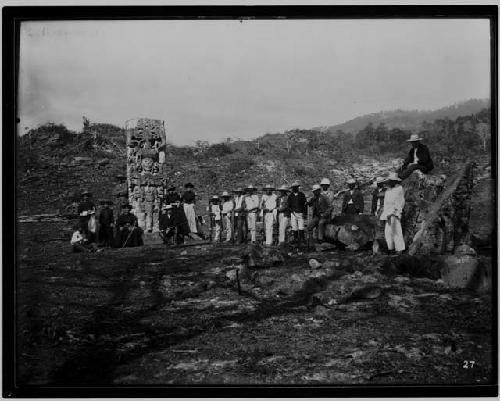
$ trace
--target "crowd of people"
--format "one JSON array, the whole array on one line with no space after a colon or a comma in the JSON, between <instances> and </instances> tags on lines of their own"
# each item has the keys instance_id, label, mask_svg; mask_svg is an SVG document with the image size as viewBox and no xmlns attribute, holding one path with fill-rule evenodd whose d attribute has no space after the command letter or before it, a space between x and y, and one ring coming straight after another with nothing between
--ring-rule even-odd
<instances>
[{"instance_id":1,"label":"crowd of people","mask_svg":"<svg viewBox=\"0 0 500 401\"><path fill-rule=\"evenodd\" d=\"M354 178L347 180L347 189L336 193L330 189L331 183L327 177L312 186L312 196L308 199L297 181L288 186L283 185L278 188L266 184L262 189L263 194L259 197L256 186L249 185L245 188L236 188L231 195L227 190L220 195L213 195L209 200L207 209L209 222L208 239L213 242L257 243L257 221L261 219L263 227L263 243L268 246L288 243L301 244L307 239L322 243L325 239L325 228L336 214L351 215L365 214L365 203L362 191ZM384 234L389 251L400 253L405 250L401 221L405 200L404 191L400 182L416 170L426 173L433 169L429 149L420 143L421 138L417 135L412 135L409 140L413 145L401 169L384 177L377 177L374 182L375 186L372 197L370 214L377 216L383 226ZM71 241L74 252L93 252L103 249L96 246L97 237L101 246L122 248L143 245L142 230L137 224L137 218L131 213L132 205L122 205L122 212L115 221L111 201L101 201L103 207L99 215L99 229L97 233L95 205L90 199L91 193L84 192L78 210L80 221ZM202 216L197 216L195 211L196 197L193 183L186 183L183 195L178 194L175 185L167 188L159 218L159 233L165 244L182 244L187 236L194 239L207 239L207 235L199 227L206 222ZM341 211L334 211L334 201L343 193Z\"/></svg>"}]
</instances>

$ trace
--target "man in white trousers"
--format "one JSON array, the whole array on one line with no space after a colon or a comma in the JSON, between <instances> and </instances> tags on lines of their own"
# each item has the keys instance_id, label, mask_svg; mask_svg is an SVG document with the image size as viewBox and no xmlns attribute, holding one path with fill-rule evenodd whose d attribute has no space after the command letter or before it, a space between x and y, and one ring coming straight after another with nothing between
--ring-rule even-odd
<instances>
[{"instance_id":1,"label":"man in white trousers","mask_svg":"<svg viewBox=\"0 0 500 401\"><path fill-rule=\"evenodd\" d=\"M385 228L384 232L389 252L395 250L396 254L401 254L405 249L405 245L401 223L402 212L405 204L404 191L403 187L400 184L401 180L396 173L390 173L390 174L386 181L388 188L386 191L384 196L383 211L380 217L380 220L385 221Z\"/></svg>"},{"instance_id":2,"label":"man in white trousers","mask_svg":"<svg viewBox=\"0 0 500 401\"><path fill-rule=\"evenodd\" d=\"M280 194L277 200L278 217L279 231L279 237L278 239L279 245L284 245L286 238L286 230L289 224L290 216L290 211L288 207L288 189L286 185L282 185L279 189Z\"/></svg>"},{"instance_id":3,"label":"man in white trousers","mask_svg":"<svg viewBox=\"0 0 500 401\"><path fill-rule=\"evenodd\" d=\"M276 220L277 206L277 196L272 192L276 189L268 184L263 188L264 193L265 192L261 199L260 206L261 211L263 215L264 226L265 230L265 245L271 246L273 242L273 234L274 224Z\"/></svg>"},{"instance_id":4,"label":"man in white trousers","mask_svg":"<svg viewBox=\"0 0 500 401\"><path fill-rule=\"evenodd\" d=\"M299 190L300 185L298 181L292 182L291 188L292 192L288 195L288 206L290 211L291 217L291 222L292 232L294 237L293 240L296 244L300 244L305 238L304 231L304 218L307 213L307 206L306 204L307 200L305 194Z\"/></svg>"},{"instance_id":5,"label":"man in white trousers","mask_svg":"<svg viewBox=\"0 0 500 401\"><path fill-rule=\"evenodd\" d=\"M222 204L222 215L224 223L226 230L226 242L230 242L232 240L233 220L234 201L231 199L231 195L225 190L222 194L223 203Z\"/></svg>"},{"instance_id":6,"label":"man in white trousers","mask_svg":"<svg viewBox=\"0 0 500 401\"><path fill-rule=\"evenodd\" d=\"M248 230L250 231L251 241L254 244L256 241L256 227L257 213L259 209L259 197L255 193L255 187L250 184L246 189L247 194L244 199L247 216L247 222Z\"/></svg>"}]
</instances>

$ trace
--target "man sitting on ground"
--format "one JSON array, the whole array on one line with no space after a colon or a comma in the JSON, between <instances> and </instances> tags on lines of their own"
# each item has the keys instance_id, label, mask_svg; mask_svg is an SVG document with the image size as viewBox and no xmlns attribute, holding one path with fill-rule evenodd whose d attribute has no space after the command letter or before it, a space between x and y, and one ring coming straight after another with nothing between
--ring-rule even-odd
<instances>
[{"instance_id":1,"label":"man sitting on ground","mask_svg":"<svg viewBox=\"0 0 500 401\"><path fill-rule=\"evenodd\" d=\"M159 225L160 235L162 239L165 244L169 244L171 238L173 238L176 233L176 226L177 224L172 205L168 204L163 206L163 212L160 216L159 221Z\"/></svg>"},{"instance_id":2,"label":"man sitting on ground","mask_svg":"<svg viewBox=\"0 0 500 401\"><path fill-rule=\"evenodd\" d=\"M424 145L419 142L423 139L417 134L411 134L411 138L407 141L410 142L412 146L409 152L408 156L405 161L399 172L398 176L403 180L412 174L412 172L419 169L422 173L426 174L432 170L434 166L430 154L429 149Z\"/></svg>"},{"instance_id":3,"label":"man sitting on ground","mask_svg":"<svg viewBox=\"0 0 500 401\"><path fill-rule=\"evenodd\" d=\"M88 241L85 227L85 223L81 223L76 226L70 242L72 246L72 250L74 253L91 252L96 252L99 250L96 244Z\"/></svg>"}]
</instances>

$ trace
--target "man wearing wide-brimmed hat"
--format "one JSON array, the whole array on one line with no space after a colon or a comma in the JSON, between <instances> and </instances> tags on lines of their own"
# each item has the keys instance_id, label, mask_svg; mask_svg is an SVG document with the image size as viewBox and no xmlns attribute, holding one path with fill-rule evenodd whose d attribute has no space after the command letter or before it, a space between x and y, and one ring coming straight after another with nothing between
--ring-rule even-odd
<instances>
[{"instance_id":1,"label":"man wearing wide-brimmed hat","mask_svg":"<svg viewBox=\"0 0 500 401\"><path fill-rule=\"evenodd\" d=\"M103 207L99 215L99 242L105 247L111 247L113 239L114 215L113 211L111 207L114 203L110 200L104 200L100 202L103 206Z\"/></svg>"},{"instance_id":2,"label":"man wearing wide-brimmed hat","mask_svg":"<svg viewBox=\"0 0 500 401\"><path fill-rule=\"evenodd\" d=\"M260 206L261 212L263 217L265 233L265 244L270 247L273 243L273 237L274 225L276 220L277 214L277 195L272 193L275 189L272 185L268 184L263 188L264 194L261 199Z\"/></svg>"},{"instance_id":3,"label":"man wearing wide-brimmed hat","mask_svg":"<svg viewBox=\"0 0 500 401\"><path fill-rule=\"evenodd\" d=\"M245 189L247 194L244 201L245 203L245 208L247 215L247 221L248 231L250 232L251 242L254 243L256 242L256 227L257 213L259 209L259 197L255 192L256 188L250 184Z\"/></svg>"},{"instance_id":4,"label":"man wearing wide-brimmed hat","mask_svg":"<svg viewBox=\"0 0 500 401\"><path fill-rule=\"evenodd\" d=\"M331 183L329 179L327 178L323 178L320 183L319 185L320 185L322 190L321 194L327 199L329 203L331 208L330 213L330 217L333 210L333 203L335 198L335 194L334 193L330 188Z\"/></svg>"},{"instance_id":5,"label":"man wearing wide-brimmed hat","mask_svg":"<svg viewBox=\"0 0 500 401\"><path fill-rule=\"evenodd\" d=\"M312 219L310 220L307 228L310 236L313 232L314 228L317 228L317 232L316 236L319 243L323 242L324 237L325 227L329 220L330 210L330 204L326 196L323 195L320 185L314 183L312 190L313 196L307 203L312 209Z\"/></svg>"},{"instance_id":6,"label":"man wearing wide-brimmed hat","mask_svg":"<svg viewBox=\"0 0 500 401\"><path fill-rule=\"evenodd\" d=\"M348 189L345 193L344 196L341 210L342 214L359 214L363 213L364 207L364 201L363 196L360 190L356 186L356 181L352 177L347 180Z\"/></svg>"},{"instance_id":7,"label":"man wearing wide-brimmed hat","mask_svg":"<svg viewBox=\"0 0 500 401\"><path fill-rule=\"evenodd\" d=\"M180 195L176 191L176 187L173 185L169 185L167 188L167 193L163 200L164 205L171 205L171 213L173 217L173 221L175 222L177 235L176 236L176 243L181 245L184 241L184 237L190 234L190 230L188 221L185 213L184 208L181 204L181 199ZM163 208L163 212L167 210Z\"/></svg>"},{"instance_id":8,"label":"man wearing wide-brimmed hat","mask_svg":"<svg viewBox=\"0 0 500 401\"><path fill-rule=\"evenodd\" d=\"M430 154L429 149L424 145L420 142L423 138L417 134L411 134L410 139L408 139L412 146L405 161L399 172L399 177L404 180L406 178L415 170L419 170L423 173L426 174L432 170L434 166Z\"/></svg>"},{"instance_id":9,"label":"man wearing wide-brimmed hat","mask_svg":"<svg viewBox=\"0 0 500 401\"><path fill-rule=\"evenodd\" d=\"M278 241L280 245L284 244L286 240L286 229L288 228L290 217L290 211L288 207L288 193L289 191L286 185L282 185L278 190L280 194L277 200L278 218L279 232L279 236Z\"/></svg>"},{"instance_id":10,"label":"man wearing wide-brimmed hat","mask_svg":"<svg viewBox=\"0 0 500 401\"><path fill-rule=\"evenodd\" d=\"M196 215L194 207L196 200L194 190L194 186L192 183L188 183L184 185L186 190L182 196L183 208L189 225L190 233L197 234L198 232L196 220Z\"/></svg>"},{"instance_id":11,"label":"man wearing wide-brimmed hat","mask_svg":"<svg viewBox=\"0 0 500 401\"><path fill-rule=\"evenodd\" d=\"M247 231L248 229L246 217L246 212L245 197L243 189L238 188L233 192L235 193L234 202L235 204L234 209L234 213L236 229L238 239L238 243L242 244L247 241Z\"/></svg>"},{"instance_id":12,"label":"man wearing wide-brimmed hat","mask_svg":"<svg viewBox=\"0 0 500 401\"><path fill-rule=\"evenodd\" d=\"M400 184L401 180L396 173L390 173L390 174L386 181L388 188L385 192L384 198L383 209L380 219L381 221L385 221L385 227L384 232L389 252L395 250L398 254L405 250L405 245L401 223L402 214L405 203L404 190Z\"/></svg>"},{"instance_id":13,"label":"man wearing wide-brimmed hat","mask_svg":"<svg viewBox=\"0 0 500 401\"><path fill-rule=\"evenodd\" d=\"M226 242L231 242L232 238L234 219L233 214L234 206L234 202L231 198L231 196L228 191L223 191L222 196L222 217L226 232Z\"/></svg>"},{"instance_id":14,"label":"man wearing wide-brimmed hat","mask_svg":"<svg viewBox=\"0 0 500 401\"><path fill-rule=\"evenodd\" d=\"M115 246L120 248L127 247L132 247L139 246L143 245L142 230L138 225L137 217L131 213L132 206L128 204L122 206L122 214L118 218L116 222L116 226L117 230L115 240Z\"/></svg>"},{"instance_id":15,"label":"man wearing wide-brimmed hat","mask_svg":"<svg viewBox=\"0 0 500 401\"><path fill-rule=\"evenodd\" d=\"M290 185L292 190L288 197L288 206L290 211L290 215L293 238L294 243L299 243L305 239L304 230L304 218L307 213L307 206L306 204L307 200L305 194L299 190L300 184L297 180Z\"/></svg>"}]
</instances>

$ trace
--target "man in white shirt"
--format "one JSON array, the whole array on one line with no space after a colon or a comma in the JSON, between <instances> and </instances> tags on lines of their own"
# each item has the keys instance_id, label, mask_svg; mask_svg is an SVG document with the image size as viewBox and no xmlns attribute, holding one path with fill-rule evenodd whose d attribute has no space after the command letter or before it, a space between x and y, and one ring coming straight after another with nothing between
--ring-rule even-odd
<instances>
[{"instance_id":1,"label":"man in white shirt","mask_svg":"<svg viewBox=\"0 0 500 401\"><path fill-rule=\"evenodd\" d=\"M95 243L89 243L88 239L87 239L85 227L84 223L81 223L75 227L75 230L70 241L72 248L73 252L77 253L86 252L96 252L98 249Z\"/></svg>"},{"instance_id":2,"label":"man in white shirt","mask_svg":"<svg viewBox=\"0 0 500 401\"><path fill-rule=\"evenodd\" d=\"M265 232L265 244L269 246L273 244L273 236L274 224L276 220L277 206L277 196L272 192L276 189L268 184L262 189L266 193L261 197L260 207L263 217Z\"/></svg>"},{"instance_id":3,"label":"man in white shirt","mask_svg":"<svg viewBox=\"0 0 500 401\"><path fill-rule=\"evenodd\" d=\"M213 239L214 242L218 242L220 238L221 230L221 207L219 202L219 198L216 194L211 198L209 207L210 211L210 217L213 223L213 227L215 230L215 236Z\"/></svg>"},{"instance_id":4,"label":"man in white shirt","mask_svg":"<svg viewBox=\"0 0 500 401\"><path fill-rule=\"evenodd\" d=\"M230 242L232 238L233 222L233 218L234 202L227 191L224 191L222 195L223 200L222 207L222 216L226 230L226 242Z\"/></svg>"},{"instance_id":5,"label":"man in white shirt","mask_svg":"<svg viewBox=\"0 0 500 401\"><path fill-rule=\"evenodd\" d=\"M286 235L286 230L289 224L290 216L290 211L288 207L288 189L286 185L282 185L279 189L280 195L277 200L278 208L279 237L278 241L281 246L285 243Z\"/></svg>"},{"instance_id":6,"label":"man in white shirt","mask_svg":"<svg viewBox=\"0 0 500 401\"><path fill-rule=\"evenodd\" d=\"M246 189L247 194L244 199L245 203L245 209L247 213L247 221L248 229L250 232L251 240L252 244L256 242L256 223L257 213L259 209L259 197L254 193L255 189L253 185L249 185Z\"/></svg>"},{"instance_id":7,"label":"man in white shirt","mask_svg":"<svg viewBox=\"0 0 500 401\"><path fill-rule=\"evenodd\" d=\"M383 209L380 219L381 221L385 221L385 228L384 232L389 252L395 250L398 255L405 250L405 244L402 231L401 220L403 209L405 204L404 191L403 187L400 184L401 180L396 173L391 173L387 180L388 189L385 191Z\"/></svg>"}]
</instances>

